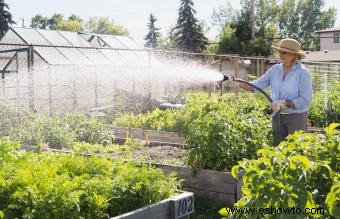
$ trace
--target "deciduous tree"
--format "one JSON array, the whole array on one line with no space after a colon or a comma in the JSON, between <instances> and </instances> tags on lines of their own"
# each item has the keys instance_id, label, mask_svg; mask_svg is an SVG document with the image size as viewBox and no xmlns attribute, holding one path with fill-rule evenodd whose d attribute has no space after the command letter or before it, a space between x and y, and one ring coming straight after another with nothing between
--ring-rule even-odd
<instances>
[{"instance_id":1,"label":"deciduous tree","mask_svg":"<svg viewBox=\"0 0 340 219\"><path fill-rule=\"evenodd\" d=\"M116 24L107 17L101 17L97 18L91 18L87 23L86 21L85 27L86 31L93 33L102 34L124 35L129 35L127 29L120 25Z\"/></svg>"},{"instance_id":2,"label":"deciduous tree","mask_svg":"<svg viewBox=\"0 0 340 219\"><path fill-rule=\"evenodd\" d=\"M79 20L64 20L60 22L59 22L57 26L56 27L57 30L71 31L74 32L81 32L85 29L84 28L82 24Z\"/></svg>"},{"instance_id":3,"label":"deciduous tree","mask_svg":"<svg viewBox=\"0 0 340 219\"><path fill-rule=\"evenodd\" d=\"M47 29L48 27L48 22L49 18L45 16L43 16L40 14L37 15L33 17L32 17L31 21L31 25L29 25L33 28L43 29Z\"/></svg>"}]
</instances>

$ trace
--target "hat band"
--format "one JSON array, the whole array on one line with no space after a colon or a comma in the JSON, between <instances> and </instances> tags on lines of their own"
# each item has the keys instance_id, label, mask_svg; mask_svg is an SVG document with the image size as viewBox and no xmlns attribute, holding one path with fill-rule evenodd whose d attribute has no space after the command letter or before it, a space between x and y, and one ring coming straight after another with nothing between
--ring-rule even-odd
<instances>
[{"instance_id":1,"label":"hat band","mask_svg":"<svg viewBox=\"0 0 340 219\"><path fill-rule=\"evenodd\" d=\"M289 50L293 52L299 52L292 49L285 47L280 46L279 48L281 48Z\"/></svg>"}]
</instances>

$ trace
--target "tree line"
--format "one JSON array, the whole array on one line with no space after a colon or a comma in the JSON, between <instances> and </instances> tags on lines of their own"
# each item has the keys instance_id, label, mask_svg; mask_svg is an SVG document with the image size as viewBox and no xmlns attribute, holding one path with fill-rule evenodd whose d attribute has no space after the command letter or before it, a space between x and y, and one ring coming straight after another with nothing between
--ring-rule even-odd
<instances>
[{"instance_id":1,"label":"tree line","mask_svg":"<svg viewBox=\"0 0 340 219\"><path fill-rule=\"evenodd\" d=\"M320 42L316 31L334 26L336 19L336 9L333 7L327 9L323 9L325 5L324 0L241 0L241 9L237 10L232 7L229 0L227 0L226 4L213 12L212 19L212 24L219 27L219 34L216 43L208 43L203 33L204 25L198 23L196 18L192 0L181 0L181 4L176 26L170 30L168 35L162 38L159 34L149 34L160 30L154 28L156 19L153 14L153 26L149 26L149 33L146 37L147 42L146 46L149 46L152 41L152 47L167 48L176 48L184 51L197 52L206 52L220 54L236 53L242 55L261 55L265 56L270 55L272 51L271 46L275 40L290 37L300 40L303 49L311 51L318 50ZM157 38L152 38L149 36L160 36Z\"/></svg>"},{"instance_id":2,"label":"tree line","mask_svg":"<svg viewBox=\"0 0 340 219\"><path fill-rule=\"evenodd\" d=\"M36 15L37 16L32 17L30 26L33 28L45 29L54 30L60 30L77 32L81 32L83 31L100 34L129 35L127 29L120 25L116 24L111 20L107 17L94 17L85 22L85 21L76 15L73 14L66 20L62 14L56 13L50 17L44 16L40 14Z\"/></svg>"},{"instance_id":3,"label":"tree line","mask_svg":"<svg viewBox=\"0 0 340 219\"><path fill-rule=\"evenodd\" d=\"M180 4L177 21L164 37L161 35L160 30L156 25L157 19L154 14L150 14L147 25L148 31L145 37L145 47L152 48L173 49L182 51L200 53L204 52L220 54L235 53L242 55L261 55L266 56L272 54L271 46L274 40L289 37L298 39L301 43L303 49L312 51L319 49L319 38L314 31L320 30L334 26L336 18L336 9L332 7L324 10L324 0L241 0L241 9L233 9L229 0L227 0L225 5L214 11L212 15L212 25L219 27L219 34L215 42L209 42L205 34L206 24L197 20L193 0L180 0ZM34 28L57 30L75 31L79 32L83 31L102 34L129 35L127 29L106 17L91 18L86 22L76 15L72 15L66 19L62 14L56 13L49 18L40 14L32 17L30 26ZM0 38L6 33L9 24L13 24L12 16L8 10L8 5L2 0L0 0Z\"/></svg>"}]
</instances>

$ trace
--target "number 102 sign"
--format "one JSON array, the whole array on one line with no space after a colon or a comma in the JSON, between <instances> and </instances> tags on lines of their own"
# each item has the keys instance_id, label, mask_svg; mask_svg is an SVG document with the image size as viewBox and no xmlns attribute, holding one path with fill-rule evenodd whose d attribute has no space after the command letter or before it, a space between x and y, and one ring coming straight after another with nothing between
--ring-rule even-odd
<instances>
[{"instance_id":1,"label":"number 102 sign","mask_svg":"<svg viewBox=\"0 0 340 219\"><path fill-rule=\"evenodd\" d=\"M194 197L193 193L190 193L188 192L183 194L183 197L179 197L178 199L174 200L172 200L171 219L178 219L191 214L194 213Z\"/></svg>"}]
</instances>

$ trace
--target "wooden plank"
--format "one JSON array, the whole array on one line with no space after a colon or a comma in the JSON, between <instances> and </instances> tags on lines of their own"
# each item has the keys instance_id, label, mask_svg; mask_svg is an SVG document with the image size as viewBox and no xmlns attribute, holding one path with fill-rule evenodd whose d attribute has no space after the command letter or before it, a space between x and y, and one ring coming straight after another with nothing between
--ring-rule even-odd
<instances>
[{"instance_id":1,"label":"wooden plank","mask_svg":"<svg viewBox=\"0 0 340 219\"><path fill-rule=\"evenodd\" d=\"M194 209L194 199L193 193L184 191L180 194L168 199L163 200L154 204L141 208L135 210L112 218L110 219L168 219L175 219L182 218L193 213ZM182 205L183 200L191 200L192 202L188 202L186 206ZM179 210L181 214L176 214ZM193 209L188 208L191 206ZM193 205L187 205L190 203Z\"/></svg>"},{"instance_id":2,"label":"wooden plank","mask_svg":"<svg viewBox=\"0 0 340 219\"><path fill-rule=\"evenodd\" d=\"M132 139L146 140L147 137L150 143L152 141L155 142L165 142L180 144L184 144L184 138L180 136L176 133L174 132L170 132L151 130L146 130L137 128L133 128L117 127L112 127L112 130L114 134L117 138L126 138L126 134L128 131L129 137L133 136L132 137Z\"/></svg>"},{"instance_id":3,"label":"wooden plank","mask_svg":"<svg viewBox=\"0 0 340 219\"><path fill-rule=\"evenodd\" d=\"M163 170L164 173L167 174L174 172L176 173L178 177L184 180L183 187L189 188L221 193L232 195L236 195L237 187L236 185L237 181L233 178L229 172L224 172L209 170L198 170L196 175L192 175L191 169L184 167L175 166L159 164L155 164L155 166Z\"/></svg>"},{"instance_id":4,"label":"wooden plank","mask_svg":"<svg viewBox=\"0 0 340 219\"><path fill-rule=\"evenodd\" d=\"M161 164L154 164L159 168L160 168L166 172L166 173L175 172L179 174L177 175L182 177L182 176L187 179L193 180L198 181L211 182L211 184L235 184L237 180L233 178L230 172L201 169L197 170L197 171L194 176L193 174L192 176L192 172L189 168L185 167Z\"/></svg>"},{"instance_id":5,"label":"wooden plank","mask_svg":"<svg viewBox=\"0 0 340 219\"><path fill-rule=\"evenodd\" d=\"M202 182L202 181L194 183L192 182L185 181L183 185L183 186L187 188L191 188L208 191L213 192L217 192L226 194L235 195L236 193L236 188L237 190L236 184L210 184Z\"/></svg>"},{"instance_id":6,"label":"wooden plank","mask_svg":"<svg viewBox=\"0 0 340 219\"><path fill-rule=\"evenodd\" d=\"M235 195L226 194L222 193L205 191L206 190L202 190L190 188L183 188L187 191L190 191L194 193L196 197L198 196L206 198L212 200L217 203L220 203L224 204L229 207L234 205L235 203Z\"/></svg>"},{"instance_id":7,"label":"wooden plank","mask_svg":"<svg viewBox=\"0 0 340 219\"><path fill-rule=\"evenodd\" d=\"M144 207L115 217L110 218L112 219L142 219L146 218L153 219L169 219L170 217L170 200L167 199L162 201L155 204Z\"/></svg>"}]
</instances>

